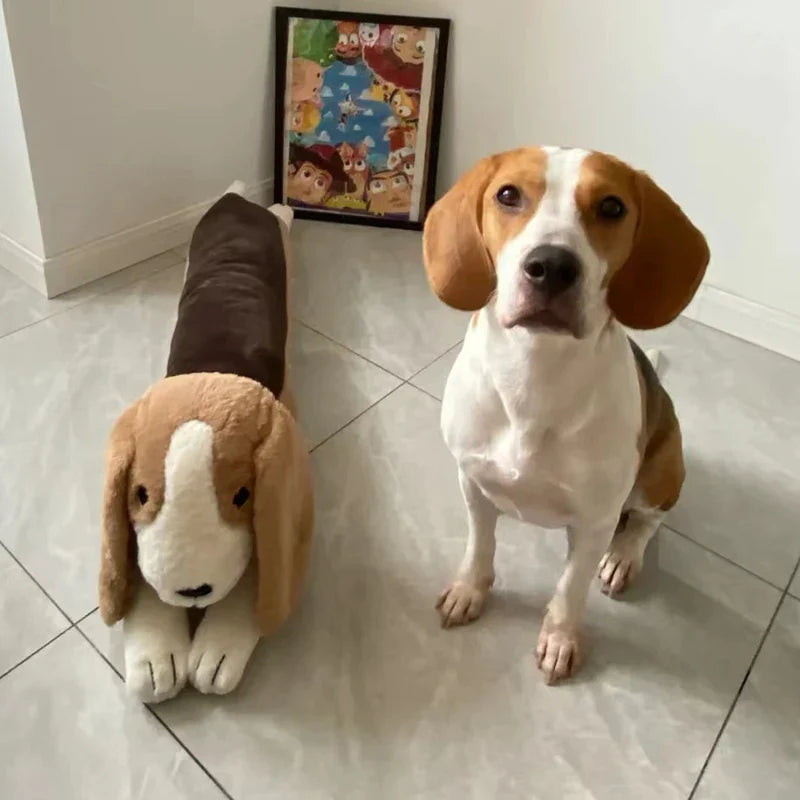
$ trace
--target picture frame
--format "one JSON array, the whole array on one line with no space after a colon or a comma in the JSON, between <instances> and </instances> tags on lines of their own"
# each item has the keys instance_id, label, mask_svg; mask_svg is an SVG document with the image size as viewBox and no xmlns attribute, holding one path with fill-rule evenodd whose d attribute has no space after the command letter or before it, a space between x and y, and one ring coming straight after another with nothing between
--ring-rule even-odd
<instances>
[{"instance_id":1,"label":"picture frame","mask_svg":"<svg viewBox=\"0 0 800 800\"><path fill-rule=\"evenodd\" d=\"M386 227L421 230L435 194L450 24L448 19L411 16L277 7L275 11L276 70L275 87L274 202L289 204L299 218Z\"/></svg>"}]
</instances>

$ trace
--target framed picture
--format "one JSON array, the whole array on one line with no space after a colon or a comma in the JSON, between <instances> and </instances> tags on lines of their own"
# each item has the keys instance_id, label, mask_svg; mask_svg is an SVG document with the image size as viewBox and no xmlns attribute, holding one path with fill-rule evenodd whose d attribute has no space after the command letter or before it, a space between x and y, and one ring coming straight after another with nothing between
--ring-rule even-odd
<instances>
[{"instance_id":1,"label":"framed picture","mask_svg":"<svg viewBox=\"0 0 800 800\"><path fill-rule=\"evenodd\" d=\"M449 21L440 19L324 11L280 7L276 9L275 201L292 205L298 217L381 226L421 229L434 196L449 27Z\"/></svg>"}]
</instances>

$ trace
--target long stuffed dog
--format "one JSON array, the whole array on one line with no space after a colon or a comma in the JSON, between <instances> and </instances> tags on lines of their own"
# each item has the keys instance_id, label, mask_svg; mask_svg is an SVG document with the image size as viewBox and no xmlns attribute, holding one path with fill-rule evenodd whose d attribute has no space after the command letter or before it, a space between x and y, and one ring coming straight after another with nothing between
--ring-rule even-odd
<instances>
[{"instance_id":1,"label":"long stuffed dog","mask_svg":"<svg viewBox=\"0 0 800 800\"><path fill-rule=\"evenodd\" d=\"M314 515L307 452L287 403L287 240L293 212L279 205L268 210L244 200L236 183L202 218L192 238L186 275L168 361L167 375L120 415L110 435L104 490L99 605L107 625L123 619L126 684L144 702L158 702L175 696L188 680L201 692L227 694L237 686L258 639L278 629L293 609L307 564ZM191 638L188 608L205 608L205 615Z\"/></svg>"}]
</instances>

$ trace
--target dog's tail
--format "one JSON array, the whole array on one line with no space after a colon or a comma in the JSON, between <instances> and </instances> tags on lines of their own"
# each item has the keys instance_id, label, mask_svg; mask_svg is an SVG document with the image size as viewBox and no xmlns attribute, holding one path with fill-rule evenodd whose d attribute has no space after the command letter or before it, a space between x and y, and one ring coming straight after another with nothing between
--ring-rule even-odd
<instances>
[{"instance_id":1,"label":"dog's tail","mask_svg":"<svg viewBox=\"0 0 800 800\"><path fill-rule=\"evenodd\" d=\"M244 196L246 186L244 182L240 180L235 180L228 188L224 194L230 194L230 193L239 195Z\"/></svg>"},{"instance_id":2,"label":"dog's tail","mask_svg":"<svg viewBox=\"0 0 800 800\"><path fill-rule=\"evenodd\" d=\"M654 369L657 375L661 374L660 373L661 355L661 351L655 348L652 348L645 351L647 357Z\"/></svg>"}]
</instances>

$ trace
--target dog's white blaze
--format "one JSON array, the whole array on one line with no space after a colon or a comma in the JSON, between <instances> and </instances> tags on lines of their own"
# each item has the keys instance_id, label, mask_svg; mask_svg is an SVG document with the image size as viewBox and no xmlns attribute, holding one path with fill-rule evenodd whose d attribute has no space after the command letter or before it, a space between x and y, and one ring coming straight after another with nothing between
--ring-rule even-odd
<instances>
[{"instance_id":1,"label":"dog's white blaze","mask_svg":"<svg viewBox=\"0 0 800 800\"><path fill-rule=\"evenodd\" d=\"M162 507L153 522L137 529L138 561L143 575L163 601L174 605L203 606L218 601L230 591L242 575L252 555L252 539L247 527L228 524L220 515L213 477L213 430L206 422L191 420L177 427L172 436L165 460L165 487ZM175 593L181 589L194 588L209 583L213 592L201 598L185 598Z\"/></svg>"},{"instance_id":2,"label":"dog's white blaze","mask_svg":"<svg viewBox=\"0 0 800 800\"><path fill-rule=\"evenodd\" d=\"M584 160L589 154L587 150L544 147L547 158L545 192L535 212L522 230L501 248L497 262L498 288L497 299L499 316L510 317L519 297L520 282L524 280L521 267L525 256L537 246L548 244L569 248L576 254L582 266L580 303L587 329L592 330L605 321L607 314L605 307L605 292L602 286L607 267L605 261L595 252L581 223L575 196Z\"/></svg>"},{"instance_id":3,"label":"dog's white blaze","mask_svg":"<svg viewBox=\"0 0 800 800\"><path fill-rule=\"evenodd\" d=\"M543 149L547 152L546 191L532 219L526 227L530 233L530 228L539 239L536 244L546 243L557 245L574 246L578 224L578 214L575 199L575 191L579 178L581 166L588 153L582 149L564 150L559 148L547 147Z\"/></svg>"}]
</instances>

